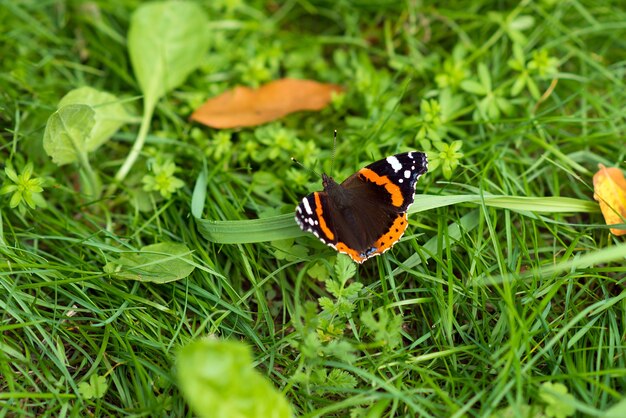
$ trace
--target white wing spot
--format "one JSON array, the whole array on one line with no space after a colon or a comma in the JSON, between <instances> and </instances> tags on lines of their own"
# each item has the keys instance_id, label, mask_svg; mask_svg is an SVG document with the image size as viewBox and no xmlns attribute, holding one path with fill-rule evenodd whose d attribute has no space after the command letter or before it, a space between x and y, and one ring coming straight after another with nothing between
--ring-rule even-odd
<instances>
[{"instance_id":1,"label":"white wing spot","mask_svg":"<svg viewBox=\"0 0 626 418\"><path fill-rule=\"evenodd\" d=\"M312 215L313 213L311 207L309 203L308 198L305 197L302 202L306 212L308 215Z\"/></svg>"},{"instance_id":2,"label":"white wing spot","mask_svg":"<svg viewBox=\"0 0 626 418\"><path fill-rule=\"evenodd\" d=\"M398 159L394 156L389 156L391 157L387 157L386 160L391 166L394 171L394 172L398 172L402 167L402 165Z\"/></svg>"},{"instance_id":3,"label":"white wing spot","mask_svg":"<svg viewBox=\"0 0 626 418\"><path fill-rule=\"evenodd\" d=\"M408 177L409 179L411 175L411 171L409 170L405 170L404 173L404 177L408 179Z\"/></svg>"}]
</instances>

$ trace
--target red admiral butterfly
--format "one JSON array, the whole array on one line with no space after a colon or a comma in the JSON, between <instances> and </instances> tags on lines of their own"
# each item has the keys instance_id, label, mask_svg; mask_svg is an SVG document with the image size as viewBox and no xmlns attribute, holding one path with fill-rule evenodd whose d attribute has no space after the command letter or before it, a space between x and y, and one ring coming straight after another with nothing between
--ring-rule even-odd
<instances>
[{"instance_id":1,"label":"red admiral butterfly","mask_svg":"<svg viewBox=\"0 0 626 418\"><path fill-rule=\"evenodd\" d=\"M402 236L407 226L407 210L414 200L415 186L419 177L427 171L427 159L425 153L415 151L399 154L374 162L349 177L340 184L334 181L332 177L322 174L322 184L325 191L315 192L305 197L296 209L295 218L301 229L311 232L323 242L340 252L349 255L354 261L361 263L369 258L383 253L393 246Z\"/></svg>"}]
</instances>

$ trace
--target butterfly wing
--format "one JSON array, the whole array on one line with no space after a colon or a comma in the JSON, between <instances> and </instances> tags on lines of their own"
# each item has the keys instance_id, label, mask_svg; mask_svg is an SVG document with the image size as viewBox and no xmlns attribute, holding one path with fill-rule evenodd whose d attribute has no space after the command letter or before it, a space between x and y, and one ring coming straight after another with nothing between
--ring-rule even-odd
<instances>
[{"instance_id":1,"label":"butterfly wing","mask_svg":"<svg viewBox=\"0 0 626 418\"><path fill-rule=\"evenodd\" d=\"M406 212L414 200L415 186L420 176L427 171L427 159L425 153L413 151L394 155L375 162L358 171L355 175L358 179L351 176L342 183L342 187L349 190L355 187L361 187L360 183L364 182L368 185L376 185L384 188L387 193L377 193L378 196L387 196L386 203L389 203L399 213Z\"/></svg>"},{"instance_id":2,"label":"butterfly wing","mask_svg":"<svg viewBox=\"0 0 626 418\"><path fill-rule=\"evenodd\" d=\"M324 243L334 247L337 242L337 235L335 227L335 223L332 211L328 196L326 192L314 192L305 197L296 208L295 220L302 230L312 233Z\"/></svg>"}]
</instances>

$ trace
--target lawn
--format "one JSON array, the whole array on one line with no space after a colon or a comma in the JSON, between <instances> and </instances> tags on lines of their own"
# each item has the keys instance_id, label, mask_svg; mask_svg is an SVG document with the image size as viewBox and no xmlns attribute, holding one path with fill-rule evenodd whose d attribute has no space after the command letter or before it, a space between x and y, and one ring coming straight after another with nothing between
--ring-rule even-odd
<instances>
[{"instance_id":1,"label":"lawn","mask_svg":"<svg viewBox=\"0 0 626 418\"><path fill-rule=\"evenodd\" d=\"M222 0L189 2L0 0L0 319L0 416L249 417L517 417L626 416L626 265L625 220L617 215L609 228L594 196L594 175L609 168L619 178L626 166L626 7L620 1L474 1L308 0L266 1ZM321 172L341 181L372 162L415 149L428 155L428 171L418 180L405 234L389 251L358 264L297 227L295 209L306 195L322 189ZM256 89L284 77L342 86L320 110L295 112L252 126L212 128L189 118L206 100L240 86ZM610 190L606 196L616 211L626 213L626 191ZM363 222L361 230L377 228Z\"/></svg>"}]
</instances>

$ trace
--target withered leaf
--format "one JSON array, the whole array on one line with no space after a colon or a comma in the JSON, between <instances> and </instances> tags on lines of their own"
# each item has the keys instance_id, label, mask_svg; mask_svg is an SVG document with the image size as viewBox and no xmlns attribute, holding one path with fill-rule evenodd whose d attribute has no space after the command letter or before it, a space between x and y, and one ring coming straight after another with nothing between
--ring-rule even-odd
<instances>
[{"instance_id":1,"label":"withered leaf","mask_svg":"<svg viewBox=\"0 0 626 418\"><path fill-rule=\"evenodd\" d=\"M208 100L191 115L191 119L211 127L221 129L251 126L255 126L278 119L294 112L306 110L315 111L321 110L330 102L333 93L339 93L343 91L340 85L321 83L310 80L290 79L286 78L270 82L256 89L240 86L236 87Z\"/></svg>"},{"instance_id":2,"label":"withered leaf","mask_svg":"<svg viewBox=\"0 0 626 418\"><path fill-rule=\"evenodd\" d=\"M599 163L599 171L593 176L594 194L594 199L598 201L607 226L609 225L625 223L626 215L626 181L621 170L617 168L607 168L603 165ZM611 228L610 231L616 235L626 235L626 229L621 229Z\"/></svg>"}]
</instances>

